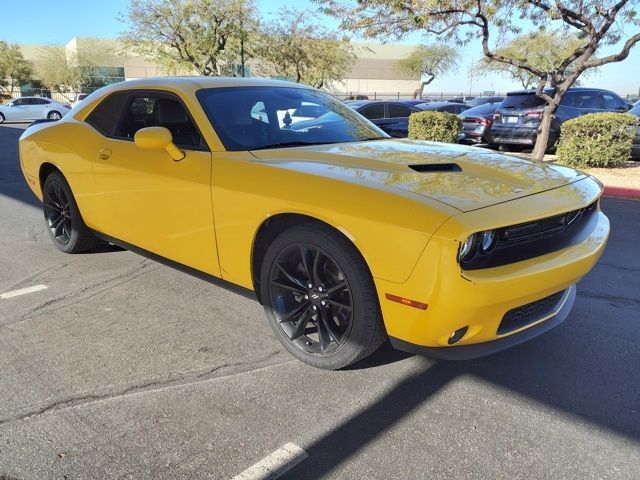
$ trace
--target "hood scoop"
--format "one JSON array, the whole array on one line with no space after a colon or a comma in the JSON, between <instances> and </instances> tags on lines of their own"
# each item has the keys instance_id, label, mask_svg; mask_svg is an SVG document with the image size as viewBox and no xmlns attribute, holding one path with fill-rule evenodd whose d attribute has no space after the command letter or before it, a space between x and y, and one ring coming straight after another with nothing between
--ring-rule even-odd
<instances>
[{"instance_id":1,"label":"hood scoop","mask_svg":"<svg viewBox=\"0 0 640 480\"><path fill-rule=\"evenodd\" d=\"M431 164L420 164L408 165L411 169L417 172L423 173L444 172L461 172L462 168L458 164L452 163L433 163Z\"/></svg>"}]
</instances>

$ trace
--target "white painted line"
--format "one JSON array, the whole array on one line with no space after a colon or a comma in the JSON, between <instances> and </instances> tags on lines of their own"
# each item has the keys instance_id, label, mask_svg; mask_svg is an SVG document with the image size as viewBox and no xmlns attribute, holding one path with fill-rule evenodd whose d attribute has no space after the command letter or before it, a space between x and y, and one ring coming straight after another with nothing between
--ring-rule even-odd
<instances>
[{"instance_id":1,"label":"white painted line","mask_svg":"<svg viewBox=\"0 0 640 480\"><path fill-rule=\"evenodd\" d=\"M288 443L233 478L232 480L272 480L277 479L309 456L305 450L292 443Z\"/></svg>"},{"instance_id":2,"label":"white painted line","mask_svg":"<svg viewBox=\"0 0 640 480\"><path fill-rule=\"evenodd\" d=\"M6 299L35 292L47 289L48 287L45 285L36 285L34 286L28 287L0 294L0 299Z\"/></svg>"}]
</instances>

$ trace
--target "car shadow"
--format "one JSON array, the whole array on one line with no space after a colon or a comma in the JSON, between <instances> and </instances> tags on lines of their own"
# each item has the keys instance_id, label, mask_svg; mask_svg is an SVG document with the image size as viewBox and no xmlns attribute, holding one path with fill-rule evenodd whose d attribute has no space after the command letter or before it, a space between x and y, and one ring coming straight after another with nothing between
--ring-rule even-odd
<instances>
[{"instance_id":1,"label":"car shadow","mask_svg":"<svg viewBox=\"0 0 640 480\"><path fill-rule=\"evenodd\" d=\"M20 168L18 152L18 139L24 130L25 124L18 125L7 125L0 127L0 145L2 145L0 152L0 194L38 208L41 208L41 203L29 188L23 176Z\"/></svg>"}]
</instances>

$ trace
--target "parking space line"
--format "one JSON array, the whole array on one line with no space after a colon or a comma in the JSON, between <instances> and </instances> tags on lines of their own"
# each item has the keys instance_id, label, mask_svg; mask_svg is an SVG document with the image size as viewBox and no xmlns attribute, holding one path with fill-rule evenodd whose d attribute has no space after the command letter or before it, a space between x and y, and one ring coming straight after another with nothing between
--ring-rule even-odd
<instances>
[{"instance_id":1,"label":"parking space line","mask_svg":"<svg viewBox=\"0 0 640 480\"><path fill-rule=\"evenodd\" d=\"M34 286L28 287L20 289L7 292L0 294L0 299L6 299L27 294L47 289L48 287L45 285L36 285Z\"/></svg>"},{"instance_id":2,"label":"parking space line","mask_svg":"<svg viewBox=\"0 0 640 480\"><path fill-rule=\"evenodd\" d=\"M278 478L304 460L309 456L305 450L292 443L288 443L283 446L233 478L232 480L273 480Z\"/></svg>"}]
</instances>

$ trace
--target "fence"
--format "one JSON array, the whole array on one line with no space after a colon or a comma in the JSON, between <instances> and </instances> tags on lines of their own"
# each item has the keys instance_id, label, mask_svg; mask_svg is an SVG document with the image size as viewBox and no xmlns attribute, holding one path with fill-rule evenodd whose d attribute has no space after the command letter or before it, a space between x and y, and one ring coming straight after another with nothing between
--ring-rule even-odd
<instances>
[{"instance_id":1,"label":"fence","mask_svg":"<svg viewBox=\"0 0 640 480\"><path fill-rule=\"evenodd\" d=\"M346 93L335 93L336 97L357 100L386 100L409 99L413 99L413 92L368 92L350 91ZM454 99L469 99L480 96L501 96L507 93L483 91L485 92L423 92L421 98L436 101L444 101ZM640 93L629 93L627 94L618 94L623 98L629 100L636 100L640 97Z\"/></svg>"}]
</instances>

